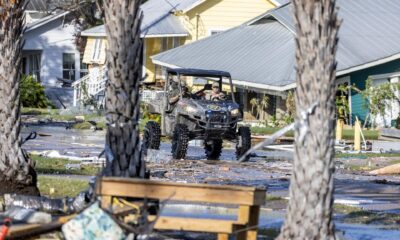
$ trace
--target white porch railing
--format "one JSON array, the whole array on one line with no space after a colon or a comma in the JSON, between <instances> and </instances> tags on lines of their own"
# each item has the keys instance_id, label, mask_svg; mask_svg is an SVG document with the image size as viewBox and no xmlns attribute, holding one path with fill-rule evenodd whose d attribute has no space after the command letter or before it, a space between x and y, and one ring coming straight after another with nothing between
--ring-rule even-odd
<instances>
[{"instance_id":1,"label":"white porch railing","mask_svg":"<svg viewBox=\"0 0 400 240\"><path fill-rule=\"evenodd\" d=\"M102 67L99 67L97 71L93 70L87 75L80 79L72 83L72 86L74 90L73 106L77 106L84 101L88 99L93 97L97 97L97 105L99 106L103 104L104 98L98 98L101 93L105 93L106 83L108 79L106 66Z\"/></svg>"}]
</instances>

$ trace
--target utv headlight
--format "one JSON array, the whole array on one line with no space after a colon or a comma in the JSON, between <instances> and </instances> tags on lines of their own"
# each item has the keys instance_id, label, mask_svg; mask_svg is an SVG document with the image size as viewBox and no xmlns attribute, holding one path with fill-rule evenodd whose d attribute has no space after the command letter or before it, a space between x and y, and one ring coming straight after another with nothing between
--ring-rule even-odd
<instances>
[{"instance_id":1,"label":"utv headlight","mask_svg":"<svg viewBox=\"0 0 400 240\"><path fill-rule=\"evenodd\" d=\"M239 115L239 109L235 109L231 110L231 115L235 116Z\"/></svg>"},{"instance_id":2,"label":"utv headlight","mask_svg":"<svg viewBox=\"0 0 400 240\"><path fill-rule=\"evenodd\" d=\"M190 106L186 106L185 109L186 112L191 113L196 113L197 111L198 110L194 107Z\"/></svg>"}]
</instances>

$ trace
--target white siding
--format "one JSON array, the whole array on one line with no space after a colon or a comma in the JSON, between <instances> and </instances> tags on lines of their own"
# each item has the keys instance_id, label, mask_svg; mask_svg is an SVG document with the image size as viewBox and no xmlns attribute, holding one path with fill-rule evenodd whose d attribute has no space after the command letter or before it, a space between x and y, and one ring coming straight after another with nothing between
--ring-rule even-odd
<instances>
[{"instance_id":1,"label":"white siding","mask_svg":"<svg viewBox=\"0 0 400 240\"><path fill-rule=\"evenodd\" d=\"M76 79L79 79L80 71L80 55L74 43L74 26L69 24L63 24L63 18L59 18L42 26L25 33L24 38L25 40L24 51L35 50L42 50L41 65L41 82L46 86L57 86L59 83L56 78L62 78L62 72L63 68L62 63L62 59L63 53L75 53L75 57Z\"/></svg>"}]
</instances>

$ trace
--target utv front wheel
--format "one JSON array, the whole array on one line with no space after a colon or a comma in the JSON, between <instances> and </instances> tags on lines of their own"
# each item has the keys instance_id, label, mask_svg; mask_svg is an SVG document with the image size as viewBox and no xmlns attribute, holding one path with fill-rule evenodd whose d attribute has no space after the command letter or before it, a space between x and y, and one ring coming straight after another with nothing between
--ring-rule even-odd
<instances>
[{"instance_id":1,"label":"utv front wheel","mask_svg":"<svg viewBox=\"0 0 400 240\"><path fill-rule=\"evenodd\" d=\"M243 127L239 127L238 131L236 149L236 155L237 159L240 159L251 147L251 132L249 127L247 127L241 126ZM245 161L248 161L250 156L248 155L245 159Z\"/></svg>"},{"instance_id":2,"label":"utv front wheel","mask_svg":"<svg viewBox=\"0 0 400 240\"><path fill-rule=\"evenodd\" d=\"M189 140L189 132L187 126L183 124L177 124L175 127L173 134L172 141L172 150L171 152L174 159L184 159L186 156L187 149Z\"/></svg>"},{"instance_id":3,"label":"utv front wheel","mask_svg":"<svg viewBox=\"0 0 400 240\"><path fill-rule=\"evenodd\" d=\"M150 122L147 122L144 129L143 137L142 150L143 148L146 152L147 150L148 149L154 149L158 150L160 148L161 134L161 130L159 124L153 121L148 121Z\"/></svg>"},{"instance_id":4,"label":"utv front wheel","mask_svg":"<svg viewBox=\"0 0 400 240\"><path fill-rule=\"evenodd\" d=\"M207 157L208 160L218 160L221 154L223 145L223 141L222 139L218 139L216 140L204 141L204 145L205 153Z\"/></svg>"}]
</instances>

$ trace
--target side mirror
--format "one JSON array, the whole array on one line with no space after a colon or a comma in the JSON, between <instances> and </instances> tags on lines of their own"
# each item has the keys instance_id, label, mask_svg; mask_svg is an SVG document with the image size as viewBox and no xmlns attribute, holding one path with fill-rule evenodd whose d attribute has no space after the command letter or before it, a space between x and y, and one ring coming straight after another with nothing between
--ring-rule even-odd
<instances>
[{"instance_id":1,"label":"side mirror","mask_svg":"<svg viewBox=\"0 0 400 240\"><path fill-rule=\"evenodd\" d=\"M212 84L205 84L204 86L204 90L212 90Z\"/></svg>"}]
</instances>

